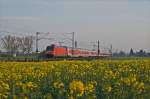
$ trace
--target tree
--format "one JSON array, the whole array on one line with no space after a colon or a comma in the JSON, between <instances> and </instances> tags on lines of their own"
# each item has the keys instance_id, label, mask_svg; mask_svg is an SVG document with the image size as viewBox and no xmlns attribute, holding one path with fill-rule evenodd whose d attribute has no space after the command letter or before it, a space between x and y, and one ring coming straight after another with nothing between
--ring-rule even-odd
<instances>
[{"instance_id":1,"label":"tree","mask_svg":"<svg viewBox=\"0 0 150 99\"><path fill-rule=\"evenodd\" d=\"M17 52L19 45L20 44L16 41L17 37L9 35L6 36L1 39L2 41L2 46L6 51L10 53L14 53Z\"/></svg>"},{"instance_id":2,"label":"tree","mask_svg":"<svg viewBox=\"0 0 150 99\"><path fill-rule=\"evenodd\" d=\"M131 47L129 55L132 56L134 56L134 52L132 48Z\"/></svg>"},{"instance_id":3,"label":"tree","mask_svg":"<svg viewBox=\"0 0 150 99\"><path fill-rule=\"evenodd\" d=\"M24 53L30 53L32 51L33 41L33 37L31 36L25 36L27 37L18 38L18 40L20 43L20 50Z\"/></svg>"},{"instance_id":4,"label":"tree","mask_svg":"<svg viewBox=\"0 0 150 99\"><path fill-rule=\"evenodd\" d=\"M9 35L6 36L1 39L2 41L2 48L3 48L8 52L13 54L19 52L20 51L24 53L30 53L32 51L33 41L33 37L32 36L20 37L13 36Z\"/></svg>"},{"instance_id":5,"label":"tree","mask_svg":"<svg viewBox=\"0 0 150 99\"><path fill-rule=\"evenodd\" d=\"M33 41L33 37L31 36L27 36L29 37L25 37L25 44L27 53L30 53L32 51Z\"/></svg>"},{"instance_id":6,"label":"tree","mask_svg":"<svg viewBox=\"0 0 150 99\"><path fill-rule=\"evenodd\" d=\"M123 51L119 51L121 52L115 52L114 51L113 56L121 57L125 57L126 55L127 54Z\"/></svg>"},{"instance_id":7,"label":"tree","mask_svg":"<svg viewBox=\"0 0 150 99\"><path fill-rule=\"evenodd\" d=\"M136 53L136 55L141 57L146 56L146 52L145 51L141 49L140 51Z\"/></svg>"},{"instance_id":8,"label":"tree","mask_svg":"<svg viewBox=\"0 0 150 99\"><path fill-rule=\"evenodd\" d=\"M119 54L119 56L123 57L121 56L126 56L126 53L123 51L121 51L117 54Z\"/></svg>"},{"instance_id":9,"label":"tree","mask_svg":"<svg viewBox=\"0 0 150 99\"><path fill-rule=\"evenodd\" d=\"M1 39L2 43L2 48L6 49L9 53L11 50L11 36L9 35L7 36L5 36L5 37Z\"/></svg>"}]
</instances>

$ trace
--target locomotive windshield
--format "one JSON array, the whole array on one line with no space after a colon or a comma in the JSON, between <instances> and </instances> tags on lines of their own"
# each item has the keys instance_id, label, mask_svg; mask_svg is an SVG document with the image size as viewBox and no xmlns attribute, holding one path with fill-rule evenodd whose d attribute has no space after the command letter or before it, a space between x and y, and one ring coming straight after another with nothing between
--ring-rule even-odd
<instances>
[{"instance_id":1,"label":"locomotive windshield","mask_svg":"<svg viewBox=\"0 0 150 99\"><path fill-rule=\"evenodd\" d=\"M52 51L54 48L54 46L47 46L46 51Z\"/></svg>"}]
</instances>

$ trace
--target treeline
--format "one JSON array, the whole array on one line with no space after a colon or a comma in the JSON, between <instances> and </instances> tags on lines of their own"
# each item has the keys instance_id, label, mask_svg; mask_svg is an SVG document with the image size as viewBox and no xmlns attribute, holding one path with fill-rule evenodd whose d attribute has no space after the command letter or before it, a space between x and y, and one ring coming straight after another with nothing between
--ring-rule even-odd
<instances>
[{"instance_id":1,"label":"treeline","mask_svg":"<svg viewBox=\"0 0 150 99\"><path fill-rule=\"evenodd\" d=\"M124 57L129 56L133 57L131 56L136 57L150 57L150 52L147 52L142 49L138 51L135 52L132 48L131 48L129 52L130 53L123 52L125 51L115 52L114 51L113 56Z\"/></svg>"},{"instance_id":2,"label":"treeline","mask_svg":"<svg viewBox=\"0 0 150 99\"><path fill-rule=\"evenodd\" d=\"M20 37L8 35L6 37L5 35L2 39L1 37L1 46L5 51L6 49L7 53L13 54L16 53L31 53L32 52L33 44L33 37L31 36Z\"/></svg>"}]
</instances>

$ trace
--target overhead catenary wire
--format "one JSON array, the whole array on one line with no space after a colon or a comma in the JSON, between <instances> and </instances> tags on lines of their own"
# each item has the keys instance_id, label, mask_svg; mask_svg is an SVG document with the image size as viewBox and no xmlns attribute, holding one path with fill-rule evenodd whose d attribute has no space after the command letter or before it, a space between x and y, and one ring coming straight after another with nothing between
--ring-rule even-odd
<instances>
[{"instance_id":1,"label":"overhead catenary wire","mask_svg":"<svg viewBox=\"0 0 150 99\"><path fill-rule=\"evenodd\" d=\"M35 41L36 39L36 52L39 52L39 46L38 42L39 44L39 40L44 39L51 40L55 40L56 42L56 38L58 38L56 35L57 34L57 35L60 34L64 34L62 35L66 37L62 39L64 40L62 41L60 41L60 37L58 42L60 45L63 43L60 44L60 42L64 42L66 40L68 40L72 41L72 50L73 48L74 50L74 40L75 40L74 36L74 32L70 33L55 33L45 32L46 33L42 32L36 32ZM47 38L47 37L51 35L54 35L56 36L54 37ZM66 34L72 34L72 37L65 36L68 35ZM72 55L73 53L73 49L72 51ZM43 37L40 37L41 36ZM45 37L46 36L46 39ZM71 35L70 35L70 36L71 36Z\"/></svg>"},{"instance_id":2,"label":"overhead catenary wire","mask_svg":"<svg viewBox=\"0 0 150 99\"><path fill-rule=\"evenodd\" d=\"M97 41L84 41L76 40L75 37L75 33L73 32L60 33L48 32L35 32L37 33L33 32L35 33L31 32L30 33L28 32L29 33L17 32L19 33L15 32L3 31L1 29L0 34L0 39L5 36L7 35L11 35L23 37L28 36L32 36L34 41L34 47L37 52L40 50L38 49L42 47L40 46L44 46L40 44L39 46L38 42L39 44L39 41L43 40L41 41L45 41L47 40L51 42L47 42L44 44L46 47L46 43L48 43L48 45L52 43L57 43L62 46L63 45L72 47L73 50L75 47L75 41L79 42L78 43L78 48L81 48L91 50L97 50ZM101 44L99 46L101 51L110 50L112 51L112 48L109 46L110 47L106 46L105 46ZM73 52L72 53L73 55Z\"/></svg>"},{"instance_id":3,"label":"overhead catenary wire","mask_svg":"<svg viewBox=\"0 0 150 99\"><path fill-rule=\"evenodd\" d=\"M29 33L25 32L16 32L4 31L1 30L0 33L1 38L3 36L8 35L21 36L19 37L26 36L34 36L33 33L28 34L30 33L28 32Z\"/></svg>"}]
</instances>

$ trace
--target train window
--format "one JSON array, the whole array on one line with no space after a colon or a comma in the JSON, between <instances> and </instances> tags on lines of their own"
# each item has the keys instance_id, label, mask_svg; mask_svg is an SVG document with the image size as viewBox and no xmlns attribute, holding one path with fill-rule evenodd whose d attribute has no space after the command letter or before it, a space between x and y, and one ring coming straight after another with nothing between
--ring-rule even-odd
<instances>
[{"instance_id":1,"label":"train window","mask_svg":"<svg viewBox=\"0 0 150 99\"><path fill-rule=\"evenodd\" d=\"M52 51L54 48L54 46L47 46L46 51Z\"/></svg>"}]
</instances>

